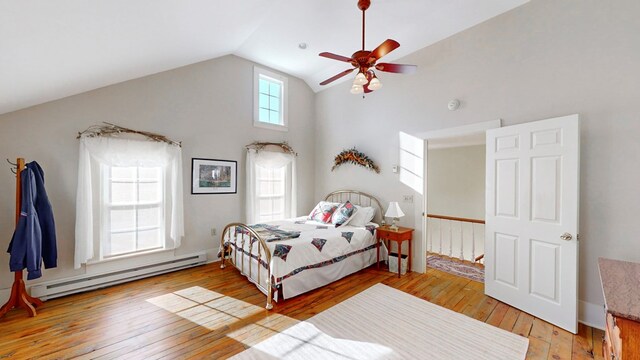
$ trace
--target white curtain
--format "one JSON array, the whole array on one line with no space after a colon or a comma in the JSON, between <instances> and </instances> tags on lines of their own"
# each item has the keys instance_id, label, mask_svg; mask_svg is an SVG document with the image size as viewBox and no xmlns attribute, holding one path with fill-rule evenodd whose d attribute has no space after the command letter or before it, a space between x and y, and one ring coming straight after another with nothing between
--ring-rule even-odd
<instances>
[{"instance_id":1,"label":"white curtain","mask_svg":"<svg viewBox=\"0 0 640 360\"><path fill-rule=\"evenodd\" d=\"M286 166L285 177L285 218L292 218L297 216L296 200L296 156L292 154L275 151L248 149L247 153L246 170L246 223L253 224L259 221L259 205L258 198L260 194L257 182L257 176L256 166L269 169L279 169Z\"/></svg>"},{"instance_id":2,"label":"white curtain","mask_svg":"<svg viewBox=\"0 0 640 360\"><path fill-rule=\"evenodd\" d=\"M82 137L80 141L77 196L76 203L75 252L74 267L77 269L94 257L94 235L93 212L94 207L92 187L99 180L93 178L91 162L93 161L109 166L140 167L162 167L167 179L170 192L170 237L178 248L184 233L183 196L182 155L180 147L161 142L141 140L101 137Z\"/></svg>"}]
</instances>

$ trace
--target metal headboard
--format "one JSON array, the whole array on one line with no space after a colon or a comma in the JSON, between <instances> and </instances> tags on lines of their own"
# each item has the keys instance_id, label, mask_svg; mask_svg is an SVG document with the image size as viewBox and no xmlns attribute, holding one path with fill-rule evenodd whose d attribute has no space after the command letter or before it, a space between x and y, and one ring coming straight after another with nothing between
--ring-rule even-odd
<instances>
[{"instance_id":1,"label":"metal headboard","mask_svg":"<svg viewBox=\"0 0 640 360\"><path fill-rule=\"evenodd\" d=\"M326 195L324 200L332 202L343 202L350 201L352 204L361 206L374 207L376 211L373 221L380 224L383 217L383 208L379 200L375 197L366 193L358 191L352 190L337 190Z\"/></svg>"}]
</instances>

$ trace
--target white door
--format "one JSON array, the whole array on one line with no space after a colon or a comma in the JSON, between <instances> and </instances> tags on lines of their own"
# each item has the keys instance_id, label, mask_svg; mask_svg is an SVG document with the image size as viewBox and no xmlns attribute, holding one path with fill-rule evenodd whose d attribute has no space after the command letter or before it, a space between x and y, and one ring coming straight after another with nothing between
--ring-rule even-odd
<instances>
[{"instance_id":1,"label":"white door","mask_svg":"<svg viewBox=\"0 0 640 360\"><path fill-rule=\"evenodd\" d=\"M486 188L485 293L499 300L574 333L577 333L578 244L577 240L579 197L579 115L562 117L500 128L487 131Z\"/></svg>"}]
</instances>

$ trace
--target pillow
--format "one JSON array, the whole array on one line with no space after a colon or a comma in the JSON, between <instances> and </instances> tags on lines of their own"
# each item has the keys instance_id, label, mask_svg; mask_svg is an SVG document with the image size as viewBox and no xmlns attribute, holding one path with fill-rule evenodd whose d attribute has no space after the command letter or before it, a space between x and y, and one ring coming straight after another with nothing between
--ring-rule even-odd
<instances>
[{"instance_id":1,"label":"pillow","mask_svg":"<svg viewBox=\"0 0 640 360\"><path fill-rule=\"evenodd\" d=\"M332 218L333 214L340 204L321 201L316 206L309 215L308 219L324 223L330 223Z\"/></svg>"},{"instance_id":2,"label":"pillow","mask_svg":"<svg viewBox=\"0 0 640 360\"><path fill-rule=\"evenodd\" d=\"M371 207L363 207L356 205L356 211L354 215L348 220L341 225L347 225L358 227L363 227L367 224L374 218L375 214L375 208Z\"/></svg>"},{"instance_id":3,"label":"pillow","mask_svg":"<svg viewBox=\"0 0 640 360\"><path fill-rule=\"evenodd\" d=\"M357 211L356 207L348 201L340 205L333 214L331 219L331 223L338 227L342 225L348 221Z\"/></svg>"}]
</instances>

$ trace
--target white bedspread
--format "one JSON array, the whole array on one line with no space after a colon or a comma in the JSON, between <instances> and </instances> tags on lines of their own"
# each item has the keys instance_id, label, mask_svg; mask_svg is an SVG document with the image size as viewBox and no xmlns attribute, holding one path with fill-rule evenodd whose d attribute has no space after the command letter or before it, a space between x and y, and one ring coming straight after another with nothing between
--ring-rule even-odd
<instances>
[{"instance_id":1,"label":"white bedspread","mask_svg":"<svg viewBox=\"0 0 640 360\"><path fill-rule=\"evenodd\" d=\"M279 289L284 298L289 298L332 282L375 263L376 257L376 245L375 230L378 225L371 223L364 227L342 226L337 228L332 224L325 224L306 220L306 216L293 219L271 222L267 224L288 231L299 231L301 235L297 238L273 241L267 243L272 255L271 273L275 283L275 287ZM257 245L253 245L252 252L252 272L257 271L257 264L256 260L258 252ZM243 250L245 261L249 262L249 241L246 241ZM381 260L386 258L386 249L381 248ZM240 262L239 253L231 255L236 257L236 262ZM266 286L266 277L259 282ZM263 258L261 262L263 267L267 265Z\"/></svg>"}]
</instances>

